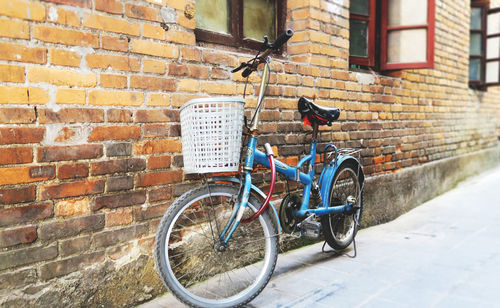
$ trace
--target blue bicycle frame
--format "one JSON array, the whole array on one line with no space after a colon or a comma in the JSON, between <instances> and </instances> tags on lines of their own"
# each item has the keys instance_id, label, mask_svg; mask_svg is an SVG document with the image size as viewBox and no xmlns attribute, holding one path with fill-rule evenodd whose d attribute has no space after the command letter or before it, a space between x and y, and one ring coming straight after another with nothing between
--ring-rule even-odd
<instances>
[{"instance_id":1,"label":"blue bicycle frame","mask_svg":"<svg viewBox=\"0 0 500 308\"><path fill-rule=\"evenodd\" d=\"M302 203L299 209L294 212L295 217L304 218L311 215L316 215L318 216L351 211L353 204L346 202L345 204L329 207L330 193L330 189L333 179L338 168L342 163L349 161L353 161L355 165L360 166L358 161L354 156L338 154L335 146L331 145L326 146L335 148L335 159L325 164L319 179L320 195L323 203L312 208L309 207L311 192L314 183L315 173L314 168L317 146L317 141L313 133L313 139L310 146L309 154L302 158L297 165L293 167L279 161L275 160L275 167L277 172L283 174L288 179L304 184ZM251 177L254 164L260 164L270 169L269 158L265 153L257 149L257 134L251 134L248 144L246 156L243 168L242 189L234 207L231 219L228 222L220 235L219 240L226 245L239 224L248 203L251 191L257 189L252 184ZM269 72L268 64L266 65L264 71L261 84L261 90L256 110L254 121L251 130L256 130L257 123L264 92L266 86L264 82ZM233 182L240 181L234 178L222 177L216 177L214 181L229 181ZM307 174L299 170L308 162L308 169ZM278 226L280 225L279 218L273 206L272 205Z\"/></svg>"}]
</instances>

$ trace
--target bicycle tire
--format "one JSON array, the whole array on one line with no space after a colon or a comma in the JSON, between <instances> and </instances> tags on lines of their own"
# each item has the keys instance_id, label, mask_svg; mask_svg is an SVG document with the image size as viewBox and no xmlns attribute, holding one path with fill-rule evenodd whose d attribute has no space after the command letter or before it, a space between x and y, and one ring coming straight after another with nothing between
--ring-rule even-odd
<instances>
[{"instance_id":1,"label":"bicycle tire","mask_svg":"<svg viewBox=\"0 0 500 308\"><path fill-rule=\"evenodd\" d=\"M278 235L276 228L267 211L253 221L247 224L240 224L231 238L227 250L223 252L217 252L216 234L213 230L225 225L221 223L230 216L228 211L222 208L232 198L238 194L238 186L224 184L209 184L191 190L185 193L174 202L163 216L156 235L155 244L155 260L158 272L167 288L182 302L192 307L239 307L250 301L258 295L268 283L276 265L278 250ZM244 217L251 215L257 210L258 200L251 195ZM255 280L242 281L243 274L251 277L251 273L256 270ZM240 243L236 241L252 238L252 242ZM221 281L225 274L231 282L225 281L221 286ZM189 226L183 225L188 222L183 215L187 215L188 219L193 223ZM218 297L216 293L220 289L226 293ZM229 293L227 287L234 288L235 294ZM204 198L208 198L210 204L203 205ZM252 251L252 246L265 251ZM241 291L242 283L249 283ZM218 277L219 286L213 286ZM263 237L253 237L261 232ZM179 275L188 276L187 281ZM177 222L180 229L174 229ZM194 231L189 228L196 228L199 232ZM238 257L240 252L244 258ZM197 250L191 250L190 245ZM212 212L214 219L209 216ZM230 273L234 274L232 279Z\"/></svg>"},{"instance_id":2,"label":"bicycle tire","mask_svg":"<svg viewBox=\"0 0 500 308\"><path fill-rule=\"evenodd\" d=\"M321 217L321 222L325 239L329 246L335 250L343 250L350 245L357 233L363 210L362 183L358 176L358 164L351 162L346 162L340 166L336 172L330 188L330 195L329 206L336 206L344 204L348 196L354 196L356 199L355 208L352 213L341 213L325 215Z\"/></svg>"}]
</instances>

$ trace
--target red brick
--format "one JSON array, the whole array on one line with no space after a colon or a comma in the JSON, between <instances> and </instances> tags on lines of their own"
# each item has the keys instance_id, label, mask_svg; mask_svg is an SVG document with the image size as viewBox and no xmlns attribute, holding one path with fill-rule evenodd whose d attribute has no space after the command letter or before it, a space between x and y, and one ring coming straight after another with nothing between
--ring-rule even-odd
<instances>
[{"instance_id":1,"label":"red brick","mask_svg":"<svg viewBox=\"0 0 500 308\"><path fill-rule=\"evenodd\" d=\"M71 183L51 184L42 186L40 190L42 200L56 199L61 198L95 194L104 193L104 180L84 180L86 181L70 182Z\"/></svg>"},{"instance_id":2,"label":"red brick","mask_svg":"<svg viewBox=\"0 0 500 308\"><path fill-rule=\"evenodd\" d=\"M130 76L130 88L133 89L161 90L164 91L176 91L176 80L172 78L151 77L149 76Z\"/></svg>"},{"instance_id":3,"label":"red brick","mask_svg":"<svg viewBox=\"0 0 500 308\"><path fill-rule=\"evenodd\" d=\"M129 71L137 72L140 71L140 63L138 59L127 57L111 55L90 54L86 56L87 65L92 68L96 68L105 69L111 68L116 70Z\"/></svg>"},{"instance_id":4,"label":"red brick","mask_svg":"<svg viewBox=\"0 0 500 308\"><path fill-rule=\"evenodd\" d=\"M108 178L106 182L107 190L108 192L117 191L128 190L133 188L134 186L134 180L133 176L115 176L117 177L112 177Z\"/></svg>"},{"instance_id":5,"label":"red brick","mask_svg":"<svg viewBox=\"0 0 500 308\"><path fill-rule=\"evenodd\" d=\"M106 212L106 227L116 226L121 225L126 225L131 223L133 219L132 213L132 209L122 209L124 210L120 210L112 212Z\"/></svg>"},{"instance_id":6,"label":"red brick","mask_svg":"<svg viewBox=\"0 0 500 308\"><path fill-rule=\"evenodd\" d=\"M144 174L139 174L137 181L137 186L141 187L161 185L179 182L182 180L183 171L179 170L169 171L152 172Z\"/></svg>"},{"instance_id":7,"label":"red brick","mask_svg":"<svg viewBox=\"0 0 500 308\"><path fill-rule=\"evenodd\" d=\"M100 158L103 154L103 146L95 144L90 144L88 145L60 146L60 147L55 146L51 147L40 147L38 151L38 161L41 162L66 161L84 159Z\"/></svg>"},{"instance_id":8,"label":"red brick","mask_svg":"<svg viewBox=\"0 0 500 308\"><path fill-rule=\"evenodd\" d=\"M20 223L31 222L48 218L53 216L53 204L50 202L44 202L46 203L37 204L21 207L16 207L0 210L0 226L14 225Z\"/></svg>"},{"instance_id":9,"label":"red brick","mask_svg":"<svg viewBox=\"0 0 500 308\"><path fill-rule=\"evenodd\" d=\"M34 108L0 108L0 123L5 124L28 124L36 122L36 116Z\"/></svg>"},{"instance_id":10,"label":"red brick","mask_svg":"<svg viewBox=\"0 0 500 308\"><path fill-rule=\"evenodd\" d=\"M24 227L7 229L0 231L0 248L8 247L13 246L20 244L29 243L34 242L37 238L37 226L27 226L29 227Z\"/></svg>"},{"instance_id":11,"label":"red brick","mask_svg":"<svg viewBox=\"0 0 500 308\"><path fill-rule=\"evenodd\" d=\"M65 179L84 178L88 177L89 173L89 165L86 163L79 163L75 164L64 164L59 166L57 172L59 180L60 179Z\"/></svg>"},{"instance_id":12,"label":"red brick","mask_svg":"<svg viewBox=\"0 0 500 308\"><path fill-rule=\"evenodd\" d=\"M95 231L103 229L105 220L104 219L104 214L95 214L93 215L79 217L46 223L39 226L39 238L42 240L51 240L60 238L71 237L83 232Z\"/></svg>"},{"instance_id":13,"label":"red brick","mask_svg":"<svg viewBox=\"0 0 500 308\"><path fill-rule=\"evenodd\" d=\"M164 124L149 124L147 125L143 125L143 137L147 138L162 137L167 137L169 133L169 126Z\"/></svg>"},{"instance_id":14,"label":"red brick","mask_svg":"<svg viewBox=\"0 0 500 308\"><path fill-rule=\"evenodd\" d=\"M138 221L146 220L158 217L162 217L163 215L169 207L171 203L168 203L164 204L157 205L151 206L149 206L145 208L139 207L141 208L135 208L134 211L134 218L137 222Z\"/></svg>"},{"instance_id":15,"label":"red brick","mask_svg":"<svg viewBox=\"0 0 500 308\"><path fill-rule=\"evenodd\" d=\"M180 122L180 115L178 110L163 109L157 110L137 110L136 115L135 121L139 123L166 122Z\"/></svg>"},{"instance_id":16,"label":"red brick","mask_svg":"<svg viewBox=\"0 0 500 308\"><path fill-rule=\"evenodd\" d=\"M66 218L72 216L80 216L84 214L89 214L89 200L87 196L82 198L74 199L68 199L60 201L55 204L55 217L61 217L61 216Z\"/></svg>"},{"instance_id":17,"label":"red brick","mask_svg":"<svg viewBox=\"0 0 500 308\"><path fill-rule=\"evenodd\" d=\"M151 156L150 158L149 156L147 167L148 165L148 169L161 169L170 167L171 163L171 156Z\"/></svg>"},{"instance_id":18,"label":"red brick","mask_svg":"<svg viewBox=\"0 0 500 308\"><path fill-rule=\"evenodd\" d=\"M99 47L99 36L91 33L84 32L80 30L62 29L48 26L40 25L33 25L33 37L38 40L51 43L68 45L73 46L78 46L91 47L95 48Z\"/></svg>"},{"instance_id":19,"label":"red brick","mask_svg":"<svg viewBox=\"0 0 500 308\"><path fill-rule=\"evenodd\" d=\"M56 112L49 109L39 109L39 124L65 123L99 123L104 122L104 111L99 109L75 108L66 108L60 110Z\"/></svg>"},{"instance_id":20,"label":"red brick","mask_svg":"<svg viewBox=\"0 0 500 308\"><path fill-rule=\"evenodd\" d=\"M130 159L124 159L107 161L92 163L91 166L91 175L100 175L117 173L132 172L140 171L146 169L146 163L144 159L136 158Z\"/></svg>"},{"instance_id":21,"label":"red brick","mask_svg":"<svg viewBox=\"0 0 500 308\"><path fill-rule=\"evenodd\" d=\"M55 178L55 166L34 166L32 167L20 167L0 168L0 185L11 185L16 184L37 182Z\"/></svg>"},{"instance_id":22,"label":"red brick","mask_svg":"<svg viewBox=\"0 0 500 308\"><path fill-rule=\"evenodd\" d=\"M163 139L159 139L157 140L150 140L137 143L134 146L136 154L142 155L143 154L166 153L173 153L181 151L181 143L179 140Z\"/></svg>"},{"instance_id":23,"label":"red brick","mask_svg":"<svg viewBox=\"0 0 500 308\"><path fill-rule=\"evenodd\" d=\"M12 188L8 188L0 189L0 204L12 204L28 202L34 201L36 198L36 186L26 186L28 187Z\"/></svg>"},{"instance_id":24,"label":"red brick","mask_svg":"<svg viewBox=\"0 0 500 308\"><path fill-rule=\"evenodd\" d=\"M102 11L114 14L122 14L123 10L123 5L120 1L112 0L95 0L95 9L99 11Z\"/></svg>"},{"instance_id":25,"label":"red brick","mask_svg":"<svg viewBox=\"0 0 500 308\"><path fill-rule=\"evenodd\" d=\"M91 8L91 4L92 6L91 0L42 0L42 1L55 3L68 5L81 7L84 8Z\"/></svg>"},{"instance_id":26,"label":"red brick","mask_svg":"<svg viewBox=\"0 0 500 308\"><path fill-rule=\"evenodd\" d=\"M134 192L129 192L111 195L107 195L96 198L94 205L92 210L96 211L100 209L105 207L111 209L122 207L125 207L133 205L138 205L143 204L146 200L146 191L132 191Z\"/></svg>"},{"instance_id":27,"label":"red brick","mask_svg":"<svg viewBox=\"0 0 500 308\"><path fill-rule=\"evenodd\" d=\"M168 200L172 198L172 188L168 187L160 187L162 188L152 189L149 192L149 202L155 202L159 201Z\"/></svg>"},{"instance_id":28,"label":"red brick","mask_svg":"<svg viewBox=\"0 0 500 308\"><path fill-rule=\"evenodd\" d=\"M132 111L128 110L120 109L110 109L106 111L107 118L107 122L122 123L132 122L133 115Z\"/></svg>"},{"instance_id":29,"label":"red brick","mask_svg":"<svg viewBox=\"0 0 500 308\"><path fill-rule=\"evenodd\" d=\"M45 128L29 128L26 127L22 128L0 128L0 144L17 144L38 143L43 140L45 132Z\"/></svg>"},{"instance_id":30,"label":"red brick","mask_svg":"<svg viewBox=\"0 0 500 308\"><path fill-rule=\"evenodd\" d=\"M90 141L115 140L137 139L140 138L141 132L140 128L137 126L106 126L102 127L100 126L94 128L91 134L88 139Z\"/></svg>"},{"instance_id":31,"label":"red brick","mask_svg":"<svg viewBox=\"0 0 500 308\"><path fill-rule=\"evenodd\" d=\"M33 161L33 152L32 148L28 147L19 147L15 148L0 148L0 165L29 163Z\"/></svg>"}]
</instances>

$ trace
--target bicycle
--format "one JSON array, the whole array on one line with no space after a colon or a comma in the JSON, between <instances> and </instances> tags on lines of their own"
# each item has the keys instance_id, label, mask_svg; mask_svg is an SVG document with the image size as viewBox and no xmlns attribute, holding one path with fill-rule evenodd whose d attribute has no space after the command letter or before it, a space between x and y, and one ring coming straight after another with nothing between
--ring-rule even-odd
<instances>
[{"instance_id":1,"label":"bicycle","mask_svg":"<svg viewBox=\"0 0 500 308\"><path fill-rule=\"evenodd\" d=\"M299 99L298 108L304 122L312 126L312 139L308 155L302 158L295 167L275 160L271 145L265 144L266 153L257 149L259 115L269 79L270 54L281 47L294 33L288 29L270 44L266 36L261 51L252 59L243 63L231 72L243 70L242 76L247 77L263 63L264 67L256 109L250 125L244 124L249 137L244 160L240 170L241 180L236 177L216 176L203 185L187 191L172 204L163 216L156 235L154 254L158 271L165 285L182 302L193 307L228 307L241 306L255 298L268 283L276 265L278 250L278 236L284 232L318 238L323 233L327 243L335 250L343 250L351 244L357 232L362 212L362 194L364 177L359 158L354 157L355 150L338 149L332 144L326 145L323 157L323 169L318 181L315 180L315 166L318 130L320 125L330 125L340 116L340 109L333 107L324 107L317 105L303 97ZM283 199L278 213L270 201L276 178L276 172L304 185L302 196L294 193L286 195ZM257 163L271 170L271 180L268 195L264 194L261 190L252 184L252 173ZM215 108L216 102L209 100L201 100L206 108ZM206 122L217 125L227 116L223 115ZM189 151L198 151L200 156L207 155L212 149L199 150L195 147ZM216 149L226 137L217 135ZM218 164L217 171L224 171L229 164ZM229 99L218 99L223 102L230 100L229 105L236 105ZM240 137L237 147L241 147L241 132ZM205 128L209 124L199 124Z\"/></svg>"}]
</instances>

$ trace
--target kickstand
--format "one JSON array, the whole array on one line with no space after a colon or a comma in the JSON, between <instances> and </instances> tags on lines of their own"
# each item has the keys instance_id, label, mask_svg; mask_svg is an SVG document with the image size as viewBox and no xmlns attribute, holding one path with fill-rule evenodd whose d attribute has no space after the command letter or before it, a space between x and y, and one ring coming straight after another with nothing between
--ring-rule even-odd
<instances>
[{"instance_id":1,"label":"kickstand","mask_svg":"<svg viewBox=\"0 0 500 308\"><path fill-rule=\"evenodd\" d=\"M333 253L338 255L342 255L346 256L350 258L356 258L357 254L357 249L355 237L354 236L352 243L353 243L354 253L353 255L348 255L350 254L345 253L344 254L342 250L337 250L333 249L329 251L326 251L325 248L327 242L325 241L322 247L322 252L325 253ZM354 222L359 229L359 227L360 225L356 216L355 215L353 216Z\"/></svg>"}]
</instances>

